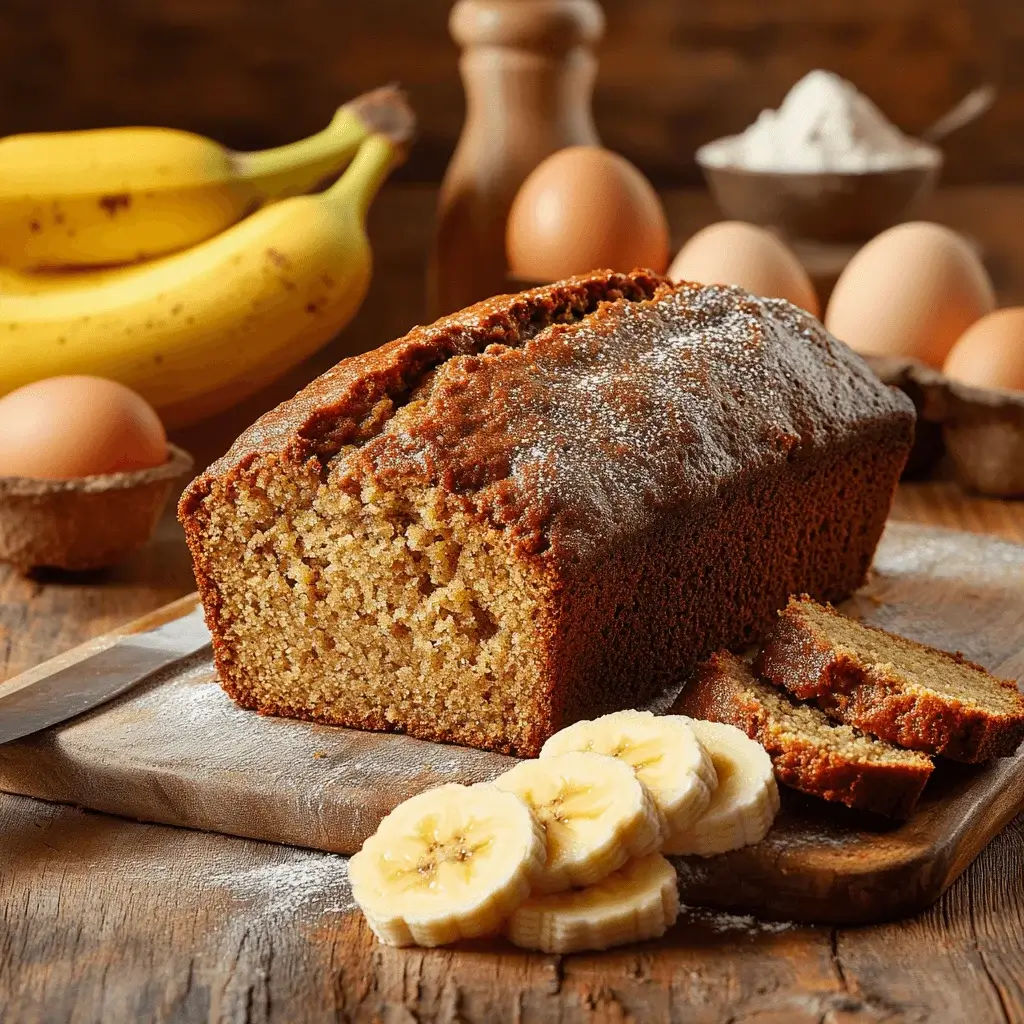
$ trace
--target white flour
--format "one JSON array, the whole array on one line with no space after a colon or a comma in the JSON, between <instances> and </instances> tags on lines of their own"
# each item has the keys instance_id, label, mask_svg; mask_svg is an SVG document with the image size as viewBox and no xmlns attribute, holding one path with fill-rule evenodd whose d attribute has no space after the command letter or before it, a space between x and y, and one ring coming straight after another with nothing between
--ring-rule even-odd
<instances>
[{"instance_id":1,"label":"white flour","mask_svg":"<svg viewBox=\"0 0 1024 1024\"><path fill-rule=\"evenodd\" d=\"M751 171L800 172L838 172L855 173L934 164L941 158L938 149L902 134L871 101L848 82L831 72L815 69L793 86L777 110L763 110L755 122L741 134L720 139L701 147L697 155L702 164L714 167L734 167Z\"/></svg>"},{"instance_id":2,"label":"white flour","mask_svg":"<svg viewBox=\"0 0 1024 1024\"><path fill-rule=\"evenodd\" d=\"M682 905L680 921L701 925L716 933L737 932L752 934L777 934L798 927L794 922L760 920L751 915L736 915L728 912Z\"/></svg>"},{"instance_id":3,"label":"white flour","mask_svg":"<svg viewBox=\"0 0 1024 1024\"><path fill-rule=\"evenodd\" d=\"M265 913L291 915L308 906L317 913L348 912L356 908L348 877L347 858L330 854L292 850L283 862L243 866L209 877L208 884L226 890L236 899L259 909Z\"/></svg>"}]
</instances>

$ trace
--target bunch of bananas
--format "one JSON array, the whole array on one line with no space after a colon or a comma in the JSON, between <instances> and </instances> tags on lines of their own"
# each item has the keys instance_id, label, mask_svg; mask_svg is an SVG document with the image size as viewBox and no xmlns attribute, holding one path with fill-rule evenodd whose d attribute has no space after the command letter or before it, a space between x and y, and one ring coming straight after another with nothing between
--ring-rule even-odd
<instances>
[{"instance_id":1,"label":"bunch of bananas","mask_svg":"<svg viewBox=\"0 0 1024 1024\"><path fill-rule=\"evenodd\" d=\"M367 208L391 168L401 161L415 118L397 90L386 87L342 106L324 131L291 145L256 153L234 153L205 138L179 131L139 128L13 136L0 141L0 396L36 379L71 373L108 377L130 386L157 408L168 427L186 425L223 410L266 385L328 342L355 314L370 282L371 254L364 227ZM334 176L338 180L320 193L303 195Z\"/></svg>"}]
</instances>

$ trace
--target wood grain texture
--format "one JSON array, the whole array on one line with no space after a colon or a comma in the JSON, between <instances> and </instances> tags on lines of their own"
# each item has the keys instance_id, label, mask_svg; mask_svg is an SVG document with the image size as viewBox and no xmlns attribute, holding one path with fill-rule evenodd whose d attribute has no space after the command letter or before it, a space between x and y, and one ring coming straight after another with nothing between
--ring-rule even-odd
<instances>
[{"instance_id":1,"label":"wood grain texture","mask_svg":"<svg viewBox=\"0 0 1024 1024\"><path fill-rule=\"evenodd\" d=\"M446 30L450 0L381 0L369 5L346 0L300 0L286 4L248 0L48 0L7 0L0 8L0 132L77 128L113 124L163 124L197 130L243 148L282 143L324 127L335 105L360 92L395 79L408 86L422 123L422 136L403 175L409 180L439 182L462 123L464 101L456 67L458 53ZM1019 181L1024 159L1024 13L1017 0L786 0L717 0L713 3L681 3L676 0L603 0L609 27L601 47L595 110L599 135L663 185L697 182L693 153L699 144L747 125L764 105L776 105L790 85L816 65L850 76L905 130L920 131L974 86L991 79L1001 88L997 104L983 120L948 139L946 181Z\"/></svg>"},{"instance_id":2,"label":"wood grain texture","mask_svg":"<svg viewBox=\"0 0 1024 1024\"><path fill-rule=\"evenodd\" d=\"M402 737L258 716L235 705L220 689L210 658L205 653L160 673L157 678L90 714L0 747L0 789L141 819L344 853L354 853L389 811L415 793L448 782L470 783L492 779L514 763L501 755ZM841 923L884 920L913 913L933 903L1024 804L1024 748L1016 756L969 769L941 762L912 817L899 825L785 791L783 810L769 836L761 843L714 859L688 858L679 863L684 902L787 920ZM959 650L1006 678L1024 680L1024 547L970 534L897 523L887 530L876 557L871 581L848 602L849 613L917 640ZM72 651L26 673L33 680L63 669L79 655ZM131 630L159 624L170 612L140 620ZM178 615L192 611L193 597L175 603ZM89 656L110 643L100 639L85 646Z\"/></svg>"},{"instance_id":3,"label":"wood grain texture","mask_svg":"<svg viewBox=\"0 0 1024 1024\"><path fill-rule=\"evenodd\" d=\"M1012 1024L1024 1011L1020 878L1024 872L1024 821L1011 825L934 908L911 921L854 929L767 926L698 911L687 912L665 940L602 954L561 957L521 954L498 942L467 944L456 950L393 950L377 946L358 913L346 912L348 888L331 855L109 819L64 807L8 796L0 798L4 869L0 877L0 1020L7 1022L260 1022L317 1024L330 1021L515 1022L736 1021L787 1024L896 1021L953 1024Z\"/></svg>"}]
</instances>

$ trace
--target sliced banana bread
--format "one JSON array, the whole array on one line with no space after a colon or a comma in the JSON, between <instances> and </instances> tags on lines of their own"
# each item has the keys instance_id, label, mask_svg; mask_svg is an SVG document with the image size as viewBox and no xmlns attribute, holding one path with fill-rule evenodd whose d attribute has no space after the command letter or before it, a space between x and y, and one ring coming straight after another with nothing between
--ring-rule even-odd
<instances>
[{"instance_id":1,"label":"sliced banana bread","mask_svg":"<svg viewBox=\"0 0 1024 1024\"><path fill-rule=\"evenodd\" d=\"M831 801L893 817L906 817L913 809L934 767L930 759L921 753L898 748L864 734L850 726L833 722L819 708L793 700L787 693L758 678L747 663L732 654L720 651L697 668L673 707L672 713L734 725L764 746L772 760L777 779L792 788Z\"/></svg>"},{"instance_id":2,"label":"sliced banana bread","mask_svg":"<svg viewBox=\"0 0 1024 1024\"><path fill-rule=\"evenodd\" d=\"M644 704L716 648L746 642L769 629L790 592L836 601L862 584L912 440L914 413L910 399L882 384L860 359L809 315L782 300L760 299L733 287L678 284L639 270L630 274L598 273L481 303L375 350L344 361L244 432L226 456L190 485L180 506L222 682L237 701L261 711L535 756L546 737L573 721Z\"/></svg>"},{"instance_id":3,"label":"sliced banana bread","mask_svg":"<svg viewBox=\"0 0 1024 1024\"><path fill-rule=\"evenodd\" d=\"M855 621L805 596L791 599L766 640L754 666L760 675L801 699L813 699L829 716L901 746L973 764L1013 753L1024 738L1024 697L1013 682L998 679L960 655L947 653Z\"/></svg>"}]
</instances>

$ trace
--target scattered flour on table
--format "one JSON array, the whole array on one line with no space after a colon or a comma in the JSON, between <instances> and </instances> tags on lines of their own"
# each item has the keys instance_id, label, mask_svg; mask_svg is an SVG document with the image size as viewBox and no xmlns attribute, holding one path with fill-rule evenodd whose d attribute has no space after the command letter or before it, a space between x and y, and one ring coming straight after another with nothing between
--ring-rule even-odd
<instances>
[{"instance_id":1,"label":"scattered flour on table","mask_svg":"<svg viewBox=\"0 0 1024 1024\"><path fill-rule=\"evenodd\" d=\"M703 146L698 152L700 163L717 168L729 167L762 172L806 173L827 172L856 173L935 165L940 160L940 150L901 133L873 102L842 78L828 71L814 70L793 86L777 110L763 110L755 122L740 134L722 138Z\"/></svg>"},{"instance_id":2,"label":"scattered flour on table","mask_svg":"<svg viewBox=\"0 0 1024 1024\"><path fill-rule=\"evenodd\" d=\"M859 833L852 831L830 831L825 827L816 827L806 822L801 822L802 828L793 827L783 835L769 835L769 841L774 850L781 852L791 848L808 847L820 848L825 847L836 850L855 848L862 842Z\"/></svg>"},{"instance_id":3,"label":"scattered flour on table","mask_svg":"<svg viewBox=\"0 0 1024 1024\"><path fill-rule=\"evenodd\" d=\"M174 681L173 701L176 709L199 720L215 718L251 716L252 712L240 708L225 692L216 676L211 674L209 666L204 666Z\"/></svg>"},{"instance_id":4,"label":"scattered flour on table","mask_svg":"<svg viewBox=\"0 0 1024 1024\"><path fill-rule=\"evenodd\" d=\"M348 876L347 859L337 855L315 853L311 851L292 851L287 861L264 864L243 866L207 877L209 885L226 889L234 898L273 914L289 914L309 907L321 913L345 913L356 909Z\"/></svg>"},{"instance_id":5,"label":"scattered flour on table","mask_svg":"<svg viewBox=\"0 0 1024 1024\"><path fill-rule=\"evenodd\" d=\"M680 910L681 920L701 925L717 933L737 931L753 934L777 934L798 927L794 922L766 921L758 919L751 915L739 915L712 909L681 905Z\"/></svg>"},{"instance_id":6,"label":"scattered flour on table","mask_svg":"<svg viewBox=\"0 0 1024 1024\"><path fill-rule=\"evenodd\" d=\"M707 877L707 870L696 858L684 859L672 856L671 860L682 883L689 883L693 884L705 881Z\"/></svg>"}]
</instances>

